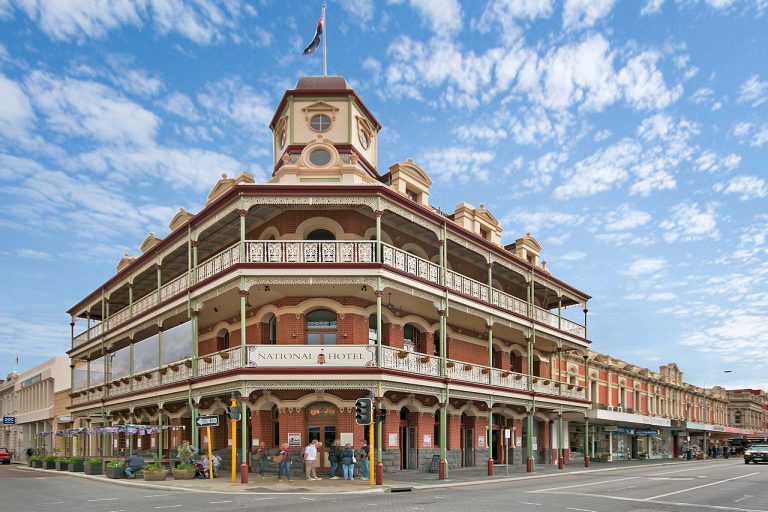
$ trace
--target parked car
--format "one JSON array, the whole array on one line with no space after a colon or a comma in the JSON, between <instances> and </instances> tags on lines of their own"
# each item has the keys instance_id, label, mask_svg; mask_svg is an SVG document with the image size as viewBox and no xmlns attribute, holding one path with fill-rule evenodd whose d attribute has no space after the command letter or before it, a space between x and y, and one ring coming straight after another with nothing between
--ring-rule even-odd
<instances>
[{"instance_id":1,"label":"parked car","mask_svg":"<svg viewBox=\"0 0 768 512\"><path fill-rule=\"evenodd\" d=\"M11 464L12 452L3 447L0 447L0 462L2 462L2 464Z\"/></svg>"},{"instance_id":2,"label":"parked car","mask_svg":"<svg viewBox=\"0 0 768 512\"><path fill-rule=\"evenodd\" d=\"M761 462L768 462L768 445L753 445L744 451L744 458L745 464Z\"/></svg>"}]
</instances>

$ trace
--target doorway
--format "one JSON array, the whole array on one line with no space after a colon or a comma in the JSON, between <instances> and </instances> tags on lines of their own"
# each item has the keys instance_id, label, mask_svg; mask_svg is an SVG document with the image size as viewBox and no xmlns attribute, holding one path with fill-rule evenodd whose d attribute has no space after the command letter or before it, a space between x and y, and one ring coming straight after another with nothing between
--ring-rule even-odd
<instances>
[{"instance_id":1,"label":"doorway","mask_svg":"<svg viewBox=\"0 0 768 512\"><path fill-rule=\"evenodd\" d=\"M405 425L401 425L400 428L401 450L401 469L405 470L410 469L417 469L417 451L416 444L417 440L416 431L416 427L412 427Z\"/></svg>"},{"instance_id":2,"label":"doorway","mask_svg":"<svg viewBox=\"0 0 768 512\"><path fill-rule=\"evenodd\" d=\"M470 428L462 428L462 451L463 455L462 460L462 466L467 467L471 467L475 465L474 448L473 443L474 433L474 429Z\"/></svg>"},{"instance_id":3,"label":"doorway","mask_svg":"<svg viewBox=\"0 0 768 512\"><path fill-rule=\"evenodd\" d=\"M321 441L321 444L318 448L317 460L319 461L318 471L324 472L328 471L330 466L328 458L329 449L333 444L337 437L337 430L335 425L321 425L319 426L311 426L307 427L307 444L315 440Z\"/></svg>"}]
</instances>

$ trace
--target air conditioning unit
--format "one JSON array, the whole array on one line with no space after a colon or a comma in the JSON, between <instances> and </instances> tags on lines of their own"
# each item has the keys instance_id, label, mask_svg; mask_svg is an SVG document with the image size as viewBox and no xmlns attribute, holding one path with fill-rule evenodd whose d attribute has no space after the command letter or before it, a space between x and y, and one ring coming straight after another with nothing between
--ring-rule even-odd
<instances>
[{"instance_id":1,"label":"air conditioning unit","mask_svg":"<svg viewBox=\"0 0 768 512\"><path fill-rule=\"evenodd\" d=\"M623 412L623 410L624 410L622 406L618 406L620 407L617 407L617 412Z\"/></svg>"}]
</instances>

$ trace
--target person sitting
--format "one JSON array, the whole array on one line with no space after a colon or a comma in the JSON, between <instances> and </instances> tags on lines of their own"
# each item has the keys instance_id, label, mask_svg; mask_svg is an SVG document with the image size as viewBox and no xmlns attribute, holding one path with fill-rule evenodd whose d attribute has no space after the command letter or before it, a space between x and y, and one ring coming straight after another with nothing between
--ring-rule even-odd
<instances>
[{"instance_id":1,"label":"person sitting","mask_svg":"<svg viewBox=\"0 0 768 512\"><path fill-rule=\"evenodd\" d=\"M125 474L128 479L135 479L134 471L140 470L144 466L145 462L144 457L135 454L128 457L125 462L126 466L125 471L124 469Z\"/></svg>"},{"instance_id":2,"label":"person sitting","mask_svg":"<svg viewBox=\"0 0 768 512\"><path fill-rule=\"evenodd\" d=\"M195 478L199 478L204 479L206 478L206 474L203 465L200 460L196 460L192 462L192 463L195 470Z\"/></svg>"}]
</instances>

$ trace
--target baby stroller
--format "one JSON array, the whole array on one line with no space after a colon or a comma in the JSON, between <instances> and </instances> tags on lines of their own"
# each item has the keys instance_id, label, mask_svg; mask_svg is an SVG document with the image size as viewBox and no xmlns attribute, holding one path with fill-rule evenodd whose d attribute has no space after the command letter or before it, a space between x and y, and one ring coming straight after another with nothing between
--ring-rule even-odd
<instances>
[{"instance_id":1,"label":"baby stroller","mask_svg":"<svg viewBox=\"0 0 768 512\"><path fill-rule=\"evenodd\" d=\"M194 461L193 464L195 471L194 479L195 478L197 478L208 479L209 477L208 473L203 465L200 461Z\"/></svg>"}]
</instances>

